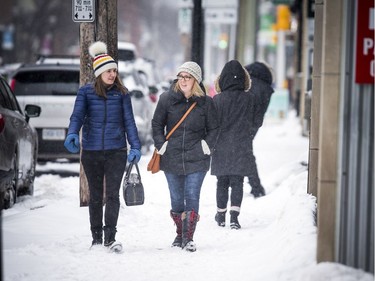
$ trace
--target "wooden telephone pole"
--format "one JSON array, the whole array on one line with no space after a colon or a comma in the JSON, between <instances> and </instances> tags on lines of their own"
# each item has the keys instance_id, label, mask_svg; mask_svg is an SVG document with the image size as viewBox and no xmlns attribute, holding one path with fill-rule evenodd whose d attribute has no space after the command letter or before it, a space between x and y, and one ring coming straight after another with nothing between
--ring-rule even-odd
<instances>
[{"instance_id":1,"label":"wooden telephone pole","mask_svg":"<svg viewBox=\"0 0 375 281\"><path fill-rule=\"evenodd\" d=\"M90 0L94 2L95 8L94 22L80 22L80 87L94 80L92 63L92 59L89 54L88 49L91 44L96 41L101 41L107 44L108 54L114 58L117 62L118 53L117 44L118 40L117 25L117 0L95 0ZM87 180L83 167L81 162L80 167L80 206L88 206L89 196L89 192Z\"/></svg>"}]
</instances>

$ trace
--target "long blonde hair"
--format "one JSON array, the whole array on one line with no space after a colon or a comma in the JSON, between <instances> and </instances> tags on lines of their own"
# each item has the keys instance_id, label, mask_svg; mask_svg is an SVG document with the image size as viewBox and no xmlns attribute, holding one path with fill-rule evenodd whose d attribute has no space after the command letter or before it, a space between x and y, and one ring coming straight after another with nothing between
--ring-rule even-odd
<instances>
[{"instance_id":1,"label":"long blonde hair","mask_svg":"<svg viewBox=\"0 0 375 281\"><path fill-rule=\"evenodd\" d=\"M192 89L192 95L195 96L200 97L205 96L205 93L200 86L196 79L192 78L194 79L194 83ZM178 81L177 80L174 87L174 91L176 92L180 91L181 93L182 91L179 85Z\"/></svg>"},{"instance_id":2,"label":"long blonde hair","mask_svg":"<svg viewBox=\"0 0 375 281\"><path fill-rule=\"evenodd\" d=\"M94 85L95 91L97 95L102 97L107 98L106 93L108 89L108 85L104 83L102 79L100 74L99 76L95 78ZM116 86L119 91L123 94L127 94L128 92L127 88L124 85L119 77L119 74L117 73L115 80L112 86L110 87Z\"/></svg>"}]
</instances>

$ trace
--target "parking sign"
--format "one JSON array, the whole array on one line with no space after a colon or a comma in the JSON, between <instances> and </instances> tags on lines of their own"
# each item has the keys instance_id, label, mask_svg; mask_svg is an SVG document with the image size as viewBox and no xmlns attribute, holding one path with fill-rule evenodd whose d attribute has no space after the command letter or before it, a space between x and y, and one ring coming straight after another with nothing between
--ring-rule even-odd
<instances>
[{"instance_id":1,"label":"parking sign","mask_svg":"<svg viewBox=\"0 0 375 281\"><path fill-rule=\"evenodd\" d=\"M95 19L95 0L72 0L72 18L74 22L93 22Z\"/></svg>"}]
</instances>

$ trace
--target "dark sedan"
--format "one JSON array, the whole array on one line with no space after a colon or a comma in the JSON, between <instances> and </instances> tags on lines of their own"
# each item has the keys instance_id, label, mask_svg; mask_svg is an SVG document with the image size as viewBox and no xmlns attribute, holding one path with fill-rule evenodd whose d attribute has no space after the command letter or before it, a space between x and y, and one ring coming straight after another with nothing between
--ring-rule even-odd
<instances>
[{"instance_id":1,"label":"dark sedan","mask_svg":"<svg viewBox=\"0 0 375 281\"><path fill-rule=\"evenodd\" d=\"M35 169L37 160L38 146L38 139L37 134L34 128L29 125L29 117L39 117L41 110L40 106L33 105L27 105L25 108L25 114L21 109L17 100L4 78L0 75L0 208L11 208L16 201L17 196L23 194L33 194L35 173Z\"/></svg>"}]
</instances>

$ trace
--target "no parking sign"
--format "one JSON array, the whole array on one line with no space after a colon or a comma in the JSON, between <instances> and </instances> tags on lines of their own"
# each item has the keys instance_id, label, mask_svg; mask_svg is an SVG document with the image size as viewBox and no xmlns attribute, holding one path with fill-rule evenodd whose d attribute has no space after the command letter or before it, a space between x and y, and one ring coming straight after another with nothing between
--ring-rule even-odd
<instances>
[{"instance_id":1,"label":"no parking sign","mask_svg":"<svg viewBox=\"0 0 375 281\"><path fill-rule=\"evenodd\" d=\"M359 0L357 9L357 36L356 40L357 44L356 55L356 69L355 82L359 84L374 84L375 65L374 54L374 43L375 45L374 34L375 16L374 1L370 0Z\"/></svg>"}]
</instances>

